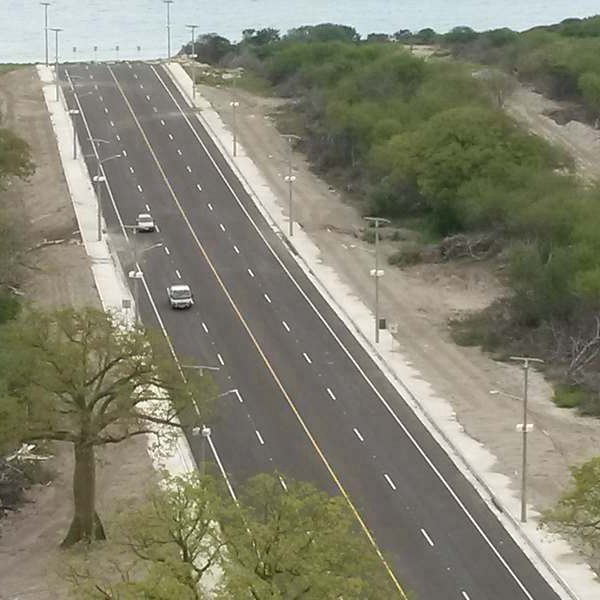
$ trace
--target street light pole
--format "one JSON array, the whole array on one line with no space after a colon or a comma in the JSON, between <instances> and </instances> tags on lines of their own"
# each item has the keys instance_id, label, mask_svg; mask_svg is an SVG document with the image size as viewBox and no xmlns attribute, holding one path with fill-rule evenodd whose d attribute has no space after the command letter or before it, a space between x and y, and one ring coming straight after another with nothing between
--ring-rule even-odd
<instances>
[{"instance_id":1,"label":"street light pole","mask_svg":"<svg viewBox=\"0 0 600 600\"><path fill-rule=\"evenodd\" d=\"M517 427L521 429L522 437L522 458L521 481L521 523L527 523L527 435L530 429L528 422L528 378L529 366L531 362L540 363L545 362L541 359L529 357L523 357L511 356L510 360L521 362L523 363L524 377L523 400L523 422Z\"/></svg>"},{"instance_id":2,"label":"street light pole","mask_svg":"<svg viewBox=\"0 0 600 600\"><path fill-rule=\"evenodd\" d=\"M171 32L170 11L170 7L174 0L163 0L163 3L166 4L167 10L167 59L171 59Z\"/></svg>"},{"instance_id":3,"label":"street light pole","mask_svg":"<svg viewBox=\"0 0 600 600\"><path fill-rule=\"evenodd\" d=\"M193 85L192 96L194 100L196 97L196 56L195 48L196 42L195 31L198 27L198 25L193 24L189 24L185 26L191 30L191 44L192 52L191 56L192 60L192 77Z\"/></svg>"},{"instance_id":4,"label":"street light pole","mask_svg":"<svg viewBox=\"0 0 600 600\"><path fill-rule=\"evenodd\" d=\"M56 94L56 101L59 101L59 83L58 60L58 34L63 30L60 28L50 28L51 31L55 32L55 72Z\"/></svg>"},{"instance_id":5,"label":"street light pole","mask_svg":"<svg viewBox=\"0 0 600 600\"><path fill-rule=\"evenodd\" d=\"M45 66L48 67L49 63L49 54L48 31L48 7L50 6L50 2L39 2L44 8L44 22L45 44Z\"/></svg>"},{"instance_id":6,"label":"street light pole","mask_svg":"<svg viewBox=\"0 0 600 600\"><path fill-rule=\"evenodd\" d=\"M288 184L288 217L289 215L288 231L289 237L293 237L293 225L294 221L293 214L293 185L297 178L293 175L292 150L292 140L301 140L300 136L293 134L281 134L287 138L288 146L288 155L287 159L288 167L288 174L283 178Z\"/></svg>"},{"instance_id":7,"label":"street light pole","mask_svg":"<svg viewBox=\"0 0 600 600\"><path fill-rule=\"evenodd\" d=\"M375 284L375 342L379 344L379 279L380 275L379 264L379 225L382 223L390 223L390 220L380 217L365 217L365 220L375 225L375 268L374 272Z\"/></svg>"},{"instance_id":8,"label":"street light pole","mask_svg":"<svg viewBox=\"0 0 600 600\"><path fill-rule=\"evenodd\" d=\"M102 164L111 160L122 157L120 153L100 160L97 153L98 158L97 171L97 175L93 177L93 181L96 183L97 203L97 241L102 241L102 228L101 224L102 220L102 206L101 183L106 182L106 177L101 174ZM93 143L99 142L110 143L105 140L91 139L92 144Z\"/></svg>"}]
</instances>

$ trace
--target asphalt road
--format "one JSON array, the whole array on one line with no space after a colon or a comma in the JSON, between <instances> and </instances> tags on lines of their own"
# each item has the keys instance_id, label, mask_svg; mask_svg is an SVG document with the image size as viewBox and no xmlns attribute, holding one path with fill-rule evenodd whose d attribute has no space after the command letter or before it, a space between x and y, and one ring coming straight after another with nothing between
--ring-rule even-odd
<instances>
[{"instance_id":1,"label":"asphalt road","mask_svg":"<svg viewBox=\"0 0 600 600\"><path fill-rule=\"evenodd\" d=\"M161 66L138 63L72 65L67 68L85 118L75 117L84 154L93 155L89 137L103 141L95 143L101 158L122 154L103 164L111 194L103 185L103 211L113 240L118 240L124 225L133 224L137 213L151 211L159 227L158 233L137 235L139 261L145 274L140 306L144 324L163 328L184 364L216 366L215 377L223 393L212 438L234 487L253 473L277 470L284 478L312 481L331 493L343 493L356 511L357 518L369 529L404 590L414 590L420 600L542 600L558 598L494 515L409 408L293 260L284 244L270 229ZM168 308L165 287L179 281L191 285L197 302L191 310L178 312ZM201 455L201 439L190 438L196 457ZM72 90L64 87L69 106L76 106ZM90 173L96 174L96 158L87 158ZM131 262L131 254L120 249L123 262Z\"/></svg>"}]
</instances>

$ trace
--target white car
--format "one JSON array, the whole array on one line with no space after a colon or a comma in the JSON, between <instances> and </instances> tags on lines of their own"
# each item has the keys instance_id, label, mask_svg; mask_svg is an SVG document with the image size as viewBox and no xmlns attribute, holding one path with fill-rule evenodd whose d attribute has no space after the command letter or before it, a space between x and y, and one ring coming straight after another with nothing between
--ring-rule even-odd
<instances>
[{"instance_id":1,"label":"white car","mask_svg":"<svg viewBox=\"0 0 600 600\"><path fill-rule=\"evenodd\" d=\"M167 295L172 309L181 308L189 308L194 304L193 295L190 287L185 284L175 284L167 287Z\"/></svg>"},{"instance_id":2,"label":"white car","mask_svg":"<svg viewBox=\"0 0 600 600\"><path fill-rule=\"evenodd\" d=\"M154 232L156 228L155 223L152 216L148 213L141 213L137 215L136 224L136 230L139 232Z\"/></svg>"}]
</instances>

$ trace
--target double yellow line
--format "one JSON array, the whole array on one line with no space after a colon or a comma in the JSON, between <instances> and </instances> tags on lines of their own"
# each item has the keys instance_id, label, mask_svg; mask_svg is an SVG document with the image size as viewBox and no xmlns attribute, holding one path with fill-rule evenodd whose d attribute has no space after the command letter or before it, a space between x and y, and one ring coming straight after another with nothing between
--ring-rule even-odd
<instances>
[{"instance_id":1,"label":"double yellow line","mask_svg":"<svg viewBox=\"0 0 600 600\"><path fill-rule=\"evenodd\" d=\"M251 340L267 368L325 467L343 496L368 539L372 545L403 600L409 599L399 582L378 546L374 538L341 482L303 419L254 335L205 250L194 230L182 206L169 181L162 166L125 93L110 66L106 65L109 71L158 169L182 218L185 222L195 242L228 300L232 308Z\"/></svg>"}]
</instances>

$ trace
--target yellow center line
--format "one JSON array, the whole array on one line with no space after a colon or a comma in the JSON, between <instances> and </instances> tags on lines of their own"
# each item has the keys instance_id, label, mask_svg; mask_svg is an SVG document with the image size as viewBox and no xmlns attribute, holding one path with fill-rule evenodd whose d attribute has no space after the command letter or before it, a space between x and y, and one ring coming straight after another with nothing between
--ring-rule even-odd
<instances>
[{"instance_id":1,"label":"yellow center line","mask_svg":"<svg viewBox=\"0 0 600 600\"><path fill-rule=\"evenodd\" d=\"M111 67L106 65L139 131L142 136L171 195L196 244L211 270L236 315L243 326L267 368L287 402L313 447L358 521L363 531L372 545L403 600L408 600L407 596L378 546L376 541L351 499L299 412L254 335L200 241L168 179L164 170L125 93L117 79Z\"/></svg>"}]
</instances>

